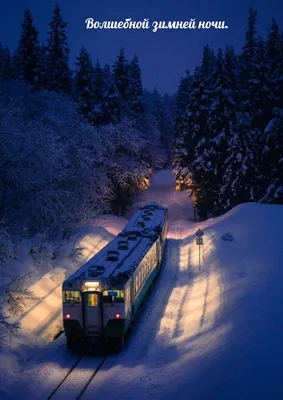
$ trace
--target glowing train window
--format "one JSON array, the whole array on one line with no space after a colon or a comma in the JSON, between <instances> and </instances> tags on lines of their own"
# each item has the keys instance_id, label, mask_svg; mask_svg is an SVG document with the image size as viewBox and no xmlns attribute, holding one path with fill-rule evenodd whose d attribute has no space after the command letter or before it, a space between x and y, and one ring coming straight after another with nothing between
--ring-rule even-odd
<instances>
[{"instance_id":1,"label":"glowing train window","mask_svg":"<svg viewBox=\"0 0 283 400\"><path fill-rule=\"evenodd\" d=\"M74 291L66 290L68 291L63 291L63 303L80 303L82 302L82 298L81 293L80 291Z\"/></svg>"},{"instance_id":2,"label":"glowing train window","mask_svg":"<svg viewBox=\"0 0 283 400\"><path fill-rule=\"evenodd\" d=\"M124 302L124 290L118 290L115 289L111 290L107 290L103 291L103 303L120 303Z\"/></svg>"},{"instance_id":3,"label":"glowing train window","mask_svg":"<svg viewBox=\"0 0 283 400\"><path fill-rule=\"evenodd\" d=\"M97 307L98 305L98 294L96 293L88 293L88 306Z\"/></svg>"}]
</instances>

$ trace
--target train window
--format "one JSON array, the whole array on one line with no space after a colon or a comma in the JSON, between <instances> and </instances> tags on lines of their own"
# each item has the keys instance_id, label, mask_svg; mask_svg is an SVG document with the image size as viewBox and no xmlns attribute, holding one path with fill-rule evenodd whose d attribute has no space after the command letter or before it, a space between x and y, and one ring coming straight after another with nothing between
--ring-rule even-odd
<instances>
[{"instance_id":1,"label":"train window","mask_svg":"<svg viewBox=\"0 0 283 400\"><path fill-rule=\"evenodd\" d=\"M125 291L125 300L127 303L131 303L131 291L129 287L127 287Z\"/></svg>"},{"instance_id":2,"label":"train window","mask_svg":"<svg viewBox=\"0 0 283 400\"><path fill-rule=\"evenodd\" d=\"M124 290L105 290L107 291L103 291L103 303L119 303L124 302Z\"/></svg>"},{"instance_id":3,"label":"train window","mask_svg":"<svg viewBox=\"0 0 283 400\"><path fill-rule=\"evenodd\" d=\"M90 306L97 307L98 305L98 294L96 293L88 293L88 306Z\"/></svg>"},{"instance_id":4,"label":"train window","mask_svg":"<svg viewBox=\"0 0 283 400\"><path fill-rule=\"evenodd\" d=\"M80 291L71 291L67 290L69 291L63 291L63 303L80 303L82 302L82 298L81 293Z\"/></svg>"}]
</instances>

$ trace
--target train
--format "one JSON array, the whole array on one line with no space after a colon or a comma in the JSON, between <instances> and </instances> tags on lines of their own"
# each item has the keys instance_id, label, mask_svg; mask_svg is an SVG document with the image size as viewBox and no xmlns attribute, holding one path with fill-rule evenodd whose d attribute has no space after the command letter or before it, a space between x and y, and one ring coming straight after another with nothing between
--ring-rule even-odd
<instances>
[{"instance_id":1,"label":"train","mask_svg":"<svg viewBox=\"0 0 283 400\"><path fill-rule=\"evenodd\" d=\"M151 202L139 208L120 233L93 257L63 282L62 289L63 311L63 325L68 349L75 350L83 348L90 352L95 352L99 350L109 351L114 350L121 351L125 343L125 337L135 320L142 303L149 293L160 271L165 251L168 227L168 209L155 203Z\"/></svg>"}]
</instances>

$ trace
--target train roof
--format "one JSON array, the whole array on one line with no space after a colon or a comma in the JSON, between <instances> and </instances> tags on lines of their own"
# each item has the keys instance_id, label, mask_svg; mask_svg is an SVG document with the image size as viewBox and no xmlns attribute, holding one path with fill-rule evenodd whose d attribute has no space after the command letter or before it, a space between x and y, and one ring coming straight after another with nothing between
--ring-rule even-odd
<instances>
[{"instance_id":1,"label":"train roof","mask_svg":"<svg viewBox=\"0 0 283 400\"><path fill-rule=\"evenodd\" d=\"M157 238L161 231L165 221L167 213L167 208L158 206L156 203L150 203L145 206L140 208L134 215L123 230L110 242L93 257L88 261L65 281L69 283L74 279L97 279L110 278L118 283L126 282L141 260Z\"/></svg>"},{"instance_id":2,"label":"train roof","mask_svg":"<svg viewBox=\"0 0 283 400\"><path fill-rule=\"evenodd\" d=\"M123 230L125 232L140 232L156 230L164 221L165 216L167 212L167 208L158 205L154 202L151 202L142 207L139 208L134 215L129 221Z\"/></svg>"}]
</instances>

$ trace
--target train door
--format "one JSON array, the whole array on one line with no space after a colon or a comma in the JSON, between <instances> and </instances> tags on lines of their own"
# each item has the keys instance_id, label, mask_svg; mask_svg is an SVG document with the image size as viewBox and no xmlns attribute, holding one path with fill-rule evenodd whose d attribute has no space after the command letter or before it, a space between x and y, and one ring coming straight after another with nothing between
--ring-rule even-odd
<instances>
[{"instance_id":1,"label":"train door","mask_svg":"<svg viewBox=\"0 0 283 400\"><path fill-rule=\"evenodd\" d=\"M85 334L88 335L98 336L101 335L103 323L102 325L102 316L101 297L101 293L96 291L88 291L83 293L83 306L84 322L84 326Z\"/></svg>"}]
</instances>

